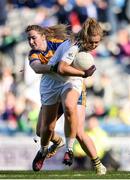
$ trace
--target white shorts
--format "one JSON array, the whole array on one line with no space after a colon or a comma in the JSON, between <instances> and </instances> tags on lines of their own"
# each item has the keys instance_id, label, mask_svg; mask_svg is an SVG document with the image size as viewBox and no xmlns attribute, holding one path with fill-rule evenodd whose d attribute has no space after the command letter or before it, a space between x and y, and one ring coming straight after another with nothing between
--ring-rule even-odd
<instances>
[{"instance_id":1,"label":"white shorts","mask_svg":"<svg viewBox=\"0 0 130 180\"><path fill-rule=\"evenodd\" d=\"M41 102L44 105L51 105L56 104L56 103L61 101L61 97L64 92L68 89L74 89L79 93L79 97L82 91L83 83L83 78L73 78L73 79L65 82L57 79L57 80L52 77L54 76L46 74L48 75L44 75L41 80L40 84L40 88Z\"/></svg>"}]
</instances>

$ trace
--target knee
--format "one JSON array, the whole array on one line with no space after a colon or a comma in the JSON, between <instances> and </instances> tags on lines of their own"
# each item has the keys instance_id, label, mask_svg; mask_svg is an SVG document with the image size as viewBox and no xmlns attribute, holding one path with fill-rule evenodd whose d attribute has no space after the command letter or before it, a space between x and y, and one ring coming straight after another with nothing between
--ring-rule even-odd
<instances>
[{"instance_id":1,"label":"knee","mask_svg":"<svg viewBox=\"0 0 130 180\"><path fill-rule=\"evenodd\" d=\"M84 130L82 130L79 126L77 129L76 138L80 141L82 141L83 137L85 133L84 134Z\"/></svg>"},{"instance_id":2,"label":"knee","mask_svg":"<svg viewBox=\"0 0 130 180\"><path fill-rule=\"evenodd\" d=\"M68 116L69 115L73 114L75 109L74 106L70 103L66 103L65 106L65 112Z\"/></svg>"},{"instance_id":3,"label":"knee","mask_svg":"<svg viewBox=\"0 0 130 180\"><path fill-rule=\"evenodd\" d=\"M55 124L51 124L48 126L48 130L52 132L53 132L55 128Z\"/></svg>"},{"instance_id":4,"label":"knee","mask_svg":"<svg viewBox=\"0 0 130 180\"><path fill-rule=\"evenodd\" d=\"M47 125L43 127L41 131L44 133L49 132L53 132L55 127L54 124L47 124Z\"/></svg>"}]
</instances>

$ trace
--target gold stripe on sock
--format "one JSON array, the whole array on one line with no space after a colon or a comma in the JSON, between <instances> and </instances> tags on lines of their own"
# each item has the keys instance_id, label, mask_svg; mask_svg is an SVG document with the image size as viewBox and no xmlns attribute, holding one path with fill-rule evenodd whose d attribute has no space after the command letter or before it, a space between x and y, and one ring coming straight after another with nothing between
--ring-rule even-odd
<instances>
[{"instance_id":1,"label":"gold stripe on sock","mask_svg":"<svg viewBox=\"0 0 130 180\"><path fill-rule=\"evenodd\" d=\"M99 158L98 157L94 159L92 159L92 161L94 166L99 166L101 162Z\"/></svg>"}]
</instances>

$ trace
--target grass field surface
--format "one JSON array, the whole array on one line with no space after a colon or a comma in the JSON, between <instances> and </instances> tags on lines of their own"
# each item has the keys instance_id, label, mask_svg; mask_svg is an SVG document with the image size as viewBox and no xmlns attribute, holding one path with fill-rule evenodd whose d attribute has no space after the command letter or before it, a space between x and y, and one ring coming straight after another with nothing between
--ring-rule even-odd
<instances>
[{"instance_id":1,"label":"grass field surface","mask_svg":"<svg viewBox=\"0 0 130 180\"><path fill-rule=\"evenodd\" d=\"M38 172L28 171L0 171L0 179L130 179L130 172L124 171L111 171L109 172L105 175L100 176L96 175L94 171L71 171L68 170L64 171L60 171L54 170L56 171L42 171Z\"/></svg>"}]
</instances>

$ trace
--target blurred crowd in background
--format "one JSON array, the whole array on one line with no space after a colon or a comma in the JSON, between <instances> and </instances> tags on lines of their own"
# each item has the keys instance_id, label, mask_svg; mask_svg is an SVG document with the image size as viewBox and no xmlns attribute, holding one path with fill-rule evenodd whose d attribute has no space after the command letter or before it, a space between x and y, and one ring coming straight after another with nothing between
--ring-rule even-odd
<instances>
[{"instance_id":1,"label":"blurred crowd in background","mask_svg":"<svg viewBox=\"0 0 130 180\"><path fill-rule=\"evenodd\" d=\"M81 28L81 26L87 17L94 17L100 22L105 32L105 36L100 45L93 53L97 69L93 76L86 79L87 89L86 123L86 131L93 135L96 131L100 137L100 130L104 132L104 136L126 136L130 135L130 1L128 0L46 0L2 0L0 3L0 135L14 136L19 134L31 136L35 134L35 128L40 106L39 89L38 89L40 77L29 69L28 61L27 57L28 57L29 48L24 31L27 25L36 24L43 26L51 26L60 23L68 24L73 32L78 32ZM103 135L101 132L101 136L103 139Z\"/></svg>"}]
</instances>

